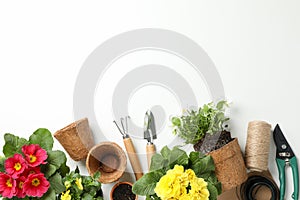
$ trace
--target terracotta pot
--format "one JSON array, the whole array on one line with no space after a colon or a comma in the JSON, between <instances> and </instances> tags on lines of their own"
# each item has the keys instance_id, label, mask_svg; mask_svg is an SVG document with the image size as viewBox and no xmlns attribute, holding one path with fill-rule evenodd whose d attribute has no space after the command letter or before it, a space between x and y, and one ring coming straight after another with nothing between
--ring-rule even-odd
<instances>
[{"instance_id":1,"label":"terracotta pot","mask_svg":"<svg viewBox=\"0 0 300 200\"><path fill-rule=\"evenodd\" d=\"M90 175L93 176L95 172L99 171L101 174L99 181L102 183L111 183L116 181L120 179L120 178L123 174L126 168L127 162L127 158L124 151L122 149L119 145L113 142L102 142L95 146L89 151L86 162L86 166Z\"/></svg>"},{"instance_id":2,"label":"terracotta pot","mask_svg":"<svg viewBox=\"0 0 300 200\"><path fill-rule=\"evenodd\" d=\"M54 136L60 143L64 148L73 160L78 161L86 159L87 156L89 151L94 145L94 141L93 136L91 132L87 118L83 118L85 119L78 120L59 130L54 134Z\"/></svg>"},{"instance_id":3,"label":"terracotta pot","mask_svg":"<svg viewBox=\"0 0 300 200\"><path fill-rule=\"evenodd\" d=\"M247 177L247 172L242 154L240 147L238 143L238 139L234 137L234 140L233 140L221 148L208 153L208 155L212 156L213 159L215 163L216 170L215 170L217 178L222 184L222 188L223 192L231 189L241 184L246 181Z\"/></svg>"},{"instance_id":4,"label":"terracotta pot","mask_svg":"<svg viewBox=\"0 0 300 200\"><path fill-rule=\"evenodd\" d=\"M111 190L110 195L110 200L118 200L120 199L115 199L113 198L114 194L114 192L119 192L115 190L119 187L121 186L119 185L129 185L132 190L132 184L133 186L133 184L129 182L119 182L115 184ZM133 194L136 196L135 197L134 199L132 198L133 199L126 198L126 199L131 200L136 200L138 199L138 195ZM132 191L131 189L129 192L130 194L130 191L133 195ZM125 195L125 193L122 193L122 195ZM123 198L125 199L125 197Z\"/></svg>"}]
</instances>

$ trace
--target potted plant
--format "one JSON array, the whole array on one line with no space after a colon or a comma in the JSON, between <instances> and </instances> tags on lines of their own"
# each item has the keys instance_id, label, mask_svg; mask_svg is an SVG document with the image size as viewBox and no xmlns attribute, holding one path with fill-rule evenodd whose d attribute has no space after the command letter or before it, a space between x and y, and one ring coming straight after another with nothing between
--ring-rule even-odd
<instances>
[{"instance_id":1,"label":"potted plant","mask_svg":"<svg viewBox=\"0 0 300 200\"><path fill-rule=\"evenodd\" d=\"M5 199L25 199L29 200L37 198L51 200L55 200L58 194L64 191L65 187L62 182L62 178L69 172L69 167L66 166L66 156L62 151L56 150L52 150L53 146L53 138L49 130L45 129L38 129L30 136L28 140L8 133L4 135L5 144L3 148L4 157L0 158L0 195Z\"/></svg>"},{"instance_id":2,"label":"potted plant","mask_svg":"<svg viewBox=\"0 0 300 200\"><path fill-rule=\"evenodd\" d=\"M68 174L63 178L63 182L65 186L66 189L59 195L59 199L64 200L95 200L103 200L103 193L101 188L101 184L98 180L100 176L99 172L95 173L93 177L89 176L84 176L80 174L78 167L77 167L75 171L73 171Z\"/></svg>"},{"instance_id":3,"label":"potted plant","mask_svg":"<svg viewBox=\"0 0 300 200\"><path fill-rule=\"evenodd\" d=\"M115 184L111 190L110 195L110 199L113 200L137 200L138 198L138 196L132 192L132 186L133 184L129 182L119 182Z\"/></svg>"},{"instance_id":4,"label":"potted plant","mask_svg":"<svg viewBox=\"0 0 300 200\"><path fill-rule=\"evenodd\" d=\"M203 153L211 155L214 160L216 167L216 172L218 179L222 183L223 191L228 190L241 184L247 179L247 174L246 169L240 147L237 138L232 138L230 132L226 130L229 119L225 114L225 111L228 106L227 101L219 101L216 105L212 102L204 105L196 111L192 110L189 110L181 116L177 117L172 117L173 133L184 139L186 144L193 144L194 149Z\"/></svg>"},{"instance_id":5,"label":"potted plant","mask_svg":"<svg viewBox=\"0 0 300 200\"><path fill-rule=\"evenodd\" d=\"M151 160L150 172L143 175L139 180L135 182L132 189L134 193L142 196L146 196L146 199L163 200L167 199L182 200L196 199L207 200L216 200L218 195L221 193L221 184L217 179L215 172L215 166L211 156L203 154L199 152L191 152L189 155L184 151L175 146L171 151L166 145L160 152L160 154L154 154Z\"/></svg>"}]
</instances>

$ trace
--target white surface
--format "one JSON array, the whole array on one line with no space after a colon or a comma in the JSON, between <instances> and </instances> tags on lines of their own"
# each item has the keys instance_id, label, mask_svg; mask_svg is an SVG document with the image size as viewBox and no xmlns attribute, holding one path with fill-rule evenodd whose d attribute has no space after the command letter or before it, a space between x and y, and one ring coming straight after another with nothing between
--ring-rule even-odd
<instances>
[{"instance_id":1,"label":"white surface","mask_svg":"<svg viewBox=\"0 0 300 200\"><path fill-rule=\"evenodd\" d=\"M84 2L74 1L53 1L49 2L41 1L0 1L0 89L1 93L0 108L0 146L3 147L3 134L9 132L25 137L30 135L34 130L40 127L45 127L54 132L73 121L73 90L77 75L85 59L98 45L115 35L127 31L139 28L161 28L168 29L182 33L198 43L208 54L216 65L222 79L225 90L226 96L233 103L230 113L232 135L238 137L243 149L246 141L247 122L255 119L268 121L274 127L276 123L280 124L294 151L298 156L299 148L298 119L300 95L299 91L300 81L299 77L300 27L299 1L204 1L157 1L140 1L88 1ZM274 178L278 179L278 175L274 160L274 145L272 141L269 166ZM288 169L287 198L292 192L292 176ZM138 102L140 98L138 94L132 98L132 102ZM136 109L129 105L131 112L139 114ZM110 186L103 186L107 196ZM69 161L70 165L74 166L78 163ZM62 149L57 142L56 148ZM143 150L143 145L137 149Z\"/></svg>"}]
</instances>

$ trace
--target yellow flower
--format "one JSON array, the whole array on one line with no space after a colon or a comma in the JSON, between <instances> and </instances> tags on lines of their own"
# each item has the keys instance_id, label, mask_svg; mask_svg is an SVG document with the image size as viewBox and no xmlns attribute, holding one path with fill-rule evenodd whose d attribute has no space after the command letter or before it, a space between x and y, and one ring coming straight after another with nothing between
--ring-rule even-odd
<instances>
[{"instance_id":1,"label":"yellow flower","mask_svg":"<svg viewBox=\"0 0 300 200\"><path fill-rule=\"evenodd\" d=\"M191 187L191 190L189 192L191 198L189 199L194 200L208 200L209 198L209 190L207 188L207 182L205 182L203 178L199 178L195 177L190 183Z\"/></svg>"},{"instance_id":2,"label":"yellow flower","mask_svg":"<svg viewBox=\"0 0 300 200\"><path fill-rule=\"evenodd\" d=\"M154 190L157 195L162 199L160 200L167 200L172 199L172 198L176 200L180 195L181 193L181 187L180 183L177 179L177 177L173 174L165 174L167 175L163 176L157 184Z\"/></svg>"},{"instance_id":3,"label":"yellow flower","mask_svg":"<svg viewBox=\"0 0 300 200\"><path fill-rule=\"evenodd\" d=\"M83 190L82 181L82 179L80 178L76 178L75 184L76 184L79 190Z\"/></svg>"},{"instance_id":4,"label":"yellow flower","mask_svg":"<svg viewBox=\"0 0 300 200\"><path fill-rule=\"evenodd\" d=\"M65 181L64 184L66 188L67 189L71 187L71 182L69 181Z\"/></svg>"},{"instance_id":5,"label":"yellow flower","mask_svg":"<svg viewBox=\"0 0 300 200\"><path fill-rule=\"evenodd\" d=\"M184 167L180 165L175 165L173 169L167 171L167 175L170 174L172 174L176 176L181 176L184 172Z\"/></svg>"},{"instance_id":6,"label":"yellow flower","mask_svg":"<svg viewBox=\"0 0 300 200\"><path fill-rule=\"evenodd\" d=\"M188 169L184 171L184 167L179 165L175 165L173 169L167 171L166 175L163 176L156 185L154 190L157 195L162 200L208 200L209 196L209 191L207 188L207 182L205 182L203 178L197 178L197 177L192 169ZM187 188L190 184L190 189L188 194L187 192Z\"/></svg>"},{"instance_id":7,"label":"yellow flower","mask_svg":"<svg viewBox=\"0 0 300 200\"><path fill-rule=\"evenodd\" d=\"M71 200L71 195L69 194L70 192L70 190L68 190L64 193L62 193L61 198L61 200Z\"/></svg>"},{"instance_id":8,"label":"yellow flower","mask_svg":"<svg viewBox=\"0 0 300 200\"><path fill-rule=\"evenodd\" d=\"M191 169L187 169L185 172L185 174L187 174L189 182L190 181L194 180L194 178L196 178L195 172Z\"/></svg>"}]
</instances>

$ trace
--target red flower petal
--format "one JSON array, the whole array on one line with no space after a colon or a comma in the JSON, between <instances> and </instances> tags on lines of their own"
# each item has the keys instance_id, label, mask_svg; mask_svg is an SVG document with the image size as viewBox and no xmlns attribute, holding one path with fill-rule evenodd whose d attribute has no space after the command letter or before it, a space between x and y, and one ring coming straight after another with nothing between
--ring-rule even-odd
<instances>
[{"instance_id":1,"label":"red flower petal","mask_svg":"<svg viewBox=\"0 0 300 200\"><path fill-rule=\"evenodd\" d=\"M26 161L25 160L21 154L14 154L14 156L10 158L8 158L5 162L5 169L8 174L12 176L12 178L16 179L17 178L22 174L27 167Z\"/></svg>"},{"instance_id":2,"label":"red flower petal","mask_svg":"<svg viewBox=\"0 0 300 200\"><path fill-rule=\"evenodd\" d=\"M26 193L26 195L34 197L42 197L44 193L46 193L48 190L50 186L50 184L44 176L44 174L40 173L38 174L30 174L27 179L24 183L23 185L23 189Z\"/></svg>"},{"instance_id":3,"label":"red flower petal","mask_svg":"<svg viewBox=\"0 0 300 200\"><path fill-rule=\"evenodd\" d=\"M31 144L29 145L24 145L22 148L22 152L24 153L26 161L27 161L28 166L33 167L39 166L39 165L47 163L44 161L46 160L48 156L46 150L42 149L39 145L35 144Z\"/></svg>"},{"instance_id":4,"label":"red flower petal","mask_svg":"<svg viewBox=\"0 0 300 200\"><path fill-rule=\"evenodd\" d=\"M3 173L0 172L0 195L2 195L2 197L11 198L15 195L16 191L16 181L10 175Z\"/></svg>"},{"instance_id":5,"label":"red flower petal","mask_svg":"<svg viewBox=\"0 0 300 200\"><path fill-rule=\"evenodd\" d=\"M26 180L27 179L23 176L20 177L20 178L16 180L16 196L19 198L24 198L26 195L25 191L23 189L23 185Z\"/></svg>"}]
</instances>

